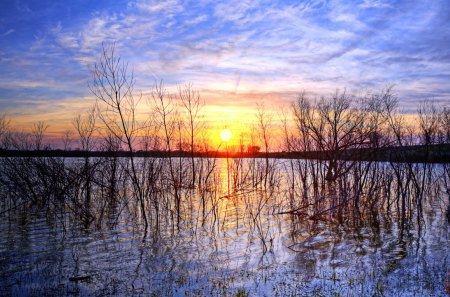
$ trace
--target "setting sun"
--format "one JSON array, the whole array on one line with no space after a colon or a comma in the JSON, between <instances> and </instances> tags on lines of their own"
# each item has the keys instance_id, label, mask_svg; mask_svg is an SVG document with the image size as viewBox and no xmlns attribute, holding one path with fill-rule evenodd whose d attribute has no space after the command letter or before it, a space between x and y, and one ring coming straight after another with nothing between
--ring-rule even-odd
<instances>
[{"instance_id":1,"label":"setting sun","mask_svg":"<svg viewBox=\"0 0 450 297\"><path fill-rule=\"evenodd\" d=\"M227 142L231 140L232 136L232 134L230 130L228 129L223 129L220 133L220 138L225 142Z\"/></svg>"}]
</instances>

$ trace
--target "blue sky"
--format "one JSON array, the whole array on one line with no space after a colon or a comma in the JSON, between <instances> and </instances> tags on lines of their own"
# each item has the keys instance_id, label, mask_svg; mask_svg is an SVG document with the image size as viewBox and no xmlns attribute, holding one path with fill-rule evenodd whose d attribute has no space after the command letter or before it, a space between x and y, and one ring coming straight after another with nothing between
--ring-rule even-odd
<instances>
[{"instance_id":1,"label":"blue sky","mask_svg":"<svg viewBox=\"0 0 450 297\"><path fill-rule=\"evenodd\" d=\"M156 80L162 79L168 86L190 82L199 89L207 103L218 106L250 106L260 100L275 104L287 103L303 90L315 95L327 95L339 88L354 91L378 90L393 83L405 111L414 111L418 103L429 99L445 104L450 103L450 4L448 0L426 1L390 1L376 0L354 1L273 1L258 0L220 1L87 1L2 1L0 9L0 112L22 117L56 120L72 117L75 111L93 102L87 86L90 79L89 69L97 59L102 42L115 42L119 53L133 66L138 88L146 93Z\"/></svg>"}]
</instances>

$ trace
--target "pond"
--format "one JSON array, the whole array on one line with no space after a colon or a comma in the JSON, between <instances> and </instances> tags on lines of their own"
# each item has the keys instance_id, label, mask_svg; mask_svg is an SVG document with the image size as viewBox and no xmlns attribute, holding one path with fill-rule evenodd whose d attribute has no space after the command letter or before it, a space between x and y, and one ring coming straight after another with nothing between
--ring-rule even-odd
<instances>
[{"instance_id":1,"label":"pond","mask_svg":"<svg viewBox=\"0 0 450 297\"><path fill-rule=\"evenodd\" d=\"M151 224L146 232L139 214L131 202L118 202L106 216L101 224L83 225L70 211L70 205L53 212L41 208L34 211L19 209L3 212L0 219L0 293L6 296L102 296L106 295L161 296L447 296L449 266L449 239L450 231L446 216L448 201L444 182L428 183L428 178L436 180L445 173L440 165L430 165L422 193L423 199L417 199L415 191L407 191L407 196L392 195L391 201L376 202L374 197L361 197L359 209L364 210L357 221L347 215L355 209L346 209L339 216L328 201L320 202L296 212L290 211L304 204L296 191L301 187L301 176L295 175L299 168L289 171L290 165L303 166L288 160L270 160L272 176L264 187L262 177L258 186L246 186L235 181L245 175L245 180L251 180L250 174L237 176L252 164L265 167L265 160L228 160L217 160L211 184L214 188L205 196L196 188L184 188L182 196L182 220L177 223L175 210L161 211L158 225ZM353 188L358 181L349 173L347 182L325 186L326 197L340 194L345 187ZM393 171L391 164L383 164L378 170L386 174ZM394 192L405 185L399 180L388 187ZM314 181L309 181L306 188L310 200L315 196L311 188ZM402 217L402 198L410 202ZM417 165L414 172L421 178L422 167ZM147 204L149 217L155 218L151 206ZM331 210L324 216L319 213L326 207Z\"/></svg>"}]
</instances>

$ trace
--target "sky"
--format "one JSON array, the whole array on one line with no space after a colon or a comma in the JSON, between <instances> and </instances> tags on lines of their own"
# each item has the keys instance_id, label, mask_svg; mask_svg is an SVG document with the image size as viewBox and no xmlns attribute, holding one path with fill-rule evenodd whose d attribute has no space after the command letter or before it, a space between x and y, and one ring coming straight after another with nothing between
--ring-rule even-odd
<instances>
[{"instance_id":1,"label":"sky","mask_svg":"<svg viewBox=\"0 0 450 297\"><path fill-rule=\"evenodd\" d=\"M216 117L229 122L238 121L256 107L256 102L262 102L269 107L289 104L302 90L313 96L329 95L338 89L355 92L376 91L393 84L404 112L413 112L419 103L427 99L442 104L450 104L450 4L448 0L423 1L391 1L375 0L353 1L267 1L263 0L213 1L204 0L190 1L108 1L79 0L69 1L48 0L32 1L1 1L0 8L0 112L21 120L23 126L37 120L46 120L52 127L61 127L71 121L76 114L92 104L94 99L88 88L93 64L98 60L102 44L115 43L116 49L125 61L129 62L136 78L136 88L147 95L156 80L162 80L169 89L181 84L192 83Z\"/></svg>"}]
</instances>

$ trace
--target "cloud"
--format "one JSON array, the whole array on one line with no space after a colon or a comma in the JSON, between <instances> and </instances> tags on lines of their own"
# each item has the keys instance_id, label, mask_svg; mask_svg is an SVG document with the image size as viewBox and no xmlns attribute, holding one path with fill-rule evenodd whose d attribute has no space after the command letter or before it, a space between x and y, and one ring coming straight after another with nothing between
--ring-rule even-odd
<instances>
[{"instance_id":1,"label":"cloud","mask_svg":"<svg viewBox=\"0 0 450 297\"><path fill-rule=\"evenodd\" d=\"M214 11L214 15L224 21L236 21L234 22L245 20L249 20L248 15L251 10L258 8L259 4L260 4L258 0L236 0L228 2L222 2L215 6Z\"/></svg>"},{"instance_id":2,"label":"cloud","mask_svg":"<svg viewBox=\"0 0 450 297\"><path fill-rule=\"evenodd\" d=\"M30 22L6 21L2 31L11 41L0 53L1 76L0 85L11 98L19 98L21 87L31 101L33 91L37 98L45 100L44 89L50 102L61 97L63 88L72 95L86 96L89 92L87 85L90 76L89 68L97 59L103 43L115 43L118 51L134 70L138 88L146 92L156 79L162 79L171 87L179 83L192 82L205 92L205 96L221 105L239 104L239 100L247 103L258 97L268 96L268 100L284 102L300 91L305 90L315 94L329 94L335 89L379 88L394 83L399 84L399 96L406 102L413 102L416 97L430 96L450 101L448 81L450 70L450 58L448 51L450 37L448 13L450 9L445 1L419 2L368 0L351 2L339 0L294 2L261 0L201 1L132 1L125 5L119 2L109 7L94 6L81 12L80 16L69 19L50 9L40 12L45 22ZM21 8L21 16L28 16L27 8Z\"/></svg>"},{"instance_id":3,"label":"cloud","mask_svg":"<svg viewBox=\"0 0 450 297\"><path fill-rule=\"evenodd\" d=\"M388 1L376 0L364 0L359 6L362 8L393 8L393 7Z\"/></svg>"},{"instance_id":4,"label":"cloud","mask_svg":"<svg viewBox=\"0 0 450 297\"><path fill-rule=\"evenodd\" d=\"M46 81L41 81L21 80L16 80L0 79L0 88L6 88L10 89L12 88L16 89L27 88L48 87L52 86L56 83L52 82Z\"/></svg>"},{"instance_id":5,"label":"cloud","mask_svg":"<svg viewBox=\"0 0 450 297\"><path fill-rule=\"evenodd\" d=\"M207 20L208 18L208 16L204 14L202 15L200 15L192 19L190 19L186 20L185 24L190 25L195 25L203 22Z\"/></svg>"},{"instance_id":6,"label":"cloud","mask_svg":"<svg viewBox=\"0 0 450 297\"><path fill-rule=\"evenodd\" d=\"M153 13L159 12L163 11L171 13L177 13L183 11L183 6L176 0L167 0L165 1L141 1L131 4L131 6L136 6L137 8L146 12Z\"/></svg>"},{"instance_id":7,"label":"cloud","mask_svg":"<svg viewBox=\"0 0 450 297\"><path fill-rule=\"evenodd\" d=\"M33 11L24 3L23 2L23 1L16 0L15 3L15 7L19 12L26 13L30 13Z\"/></svg>"},{"instance_id":8,"label":"cloud","mask_svg":"<svg viewBox=\"0 0 450 297\"><path fill-rule=\"evenodd\" d=\"M15 29L10 29L1 35L3 36L4 37L5 37L15 32Z\"/></svg>"}]
</instances>

